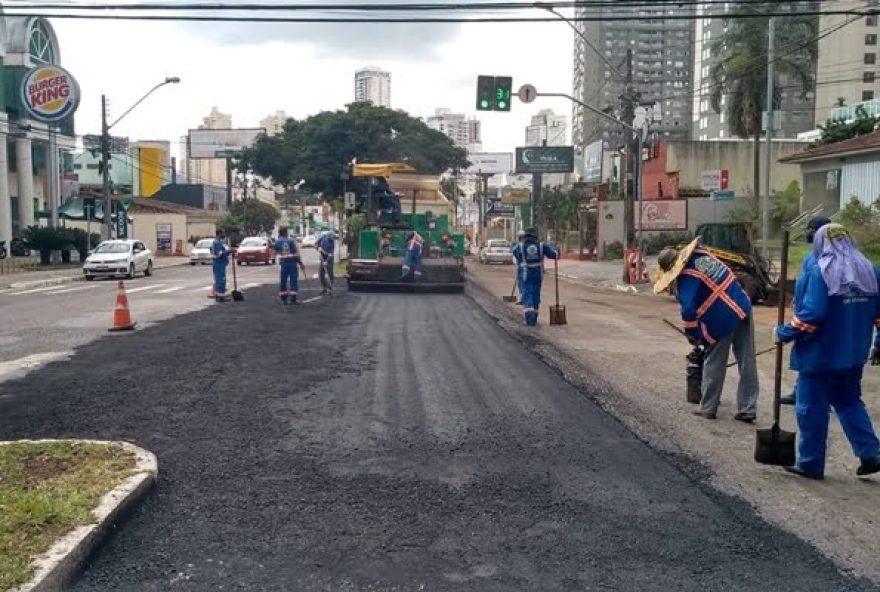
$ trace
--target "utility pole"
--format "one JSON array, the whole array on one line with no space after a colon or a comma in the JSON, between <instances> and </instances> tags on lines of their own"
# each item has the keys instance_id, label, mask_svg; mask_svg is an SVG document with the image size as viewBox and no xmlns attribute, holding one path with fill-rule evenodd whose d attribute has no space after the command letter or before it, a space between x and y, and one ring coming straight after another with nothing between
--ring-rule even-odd
<instances>
[{"instance_id":1,"label":"utility pole","mask_svg":"<svg viewBox=\"0 0 880 592\"><path fill-rule=\"evenodd\" d=\"M107 116L107 100L104 94L101 98L102 112L101 157L102 179L102 190L104 201L104 224L105 228L102 232L104 240L110 240L113 236L112 205L112 199L110 193L110 154L111 146L108 121Z\"/></svg>"},{"instance_id":2,"label":"utility pole","mask_svg":"<svg viewBox=\"0 0 880 592\"><path fill-rule=\"evenodd\" d=\"M769 259L769 251L768 247L770 215L769 208L771 186L772 144L774 121L773 101L774 95L775 27L775 19L771 16L768 23L767 82L765 105L766 115L766 143L765 166L764 189L762 197L762 255L765 259Z\"/></svg>"},{"instance_id":3,"label":"utility pole","mask_svg":"<svg viewBox=\"0 0 880 592\"><path fill-rule=\"evenodd\" d=\"M232 158L227 156L226 161L226 173L227 195L227 208L231 209L232 204L233 200L232 171Z\"/></svg>"},{"instance_id":4,"label":"utility pole","mask_svg":"<svg viewBox=\"0 0 880 592\"><path fill-rule=\"evenodd\" d=\"M636 190L638 161L641 157L637 135L627 134L626 149L627 154L624 183L624 212L623 216L624 230L622 245L624 256L623 281L628 281L628 273L625 258L625 252L632 242L634 231L634 206ZM635 106L638 99L633 86L633 60L632 49L627 49L626 89L622 97L622 107L621 120L627 124L632 129L635 119Z\"/></svg>"},{"instance_id":5,"label":"utility pole","mask_svg":"<svg viewBox=\"0 0 880 592\"><path fill-rule=\"evenodd\" d=\"M171 181L172 185L177 185L177 157L171 157Z\"/></svg>"}]
</instances>

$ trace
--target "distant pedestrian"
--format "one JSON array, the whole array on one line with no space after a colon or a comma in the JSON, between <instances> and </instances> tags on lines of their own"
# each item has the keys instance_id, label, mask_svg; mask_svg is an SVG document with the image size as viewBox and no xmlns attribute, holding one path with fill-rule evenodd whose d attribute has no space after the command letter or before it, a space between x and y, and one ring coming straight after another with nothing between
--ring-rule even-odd
<instances>
[{"instance_id":1,"label":"distant pedestrian","mask_svg":"<svg viewBox=\"0 0 880 592\"><path fill-rule=\"evenodd\" d=\"M334 272L336 241L336 235L332 230L324 233L316 243L316 246L321 262L319 273L322 286L322 294L332 293L334 278Z\"/></svg>"},{"instance_id":2,"label":"distant pedestrian","mask_svg":"<svg viewBox=\"0 0 880 592\"><path fill-rule=\"evenodd\" d=\"M279 232L279 237L276 241L276 255L279 262L280 279L278 296L282 304L298 304L298 266L305 274L305 269L301 259L299 249L295 241L288 236L289 232L287 227L280 227Z\"/></svg>"},{"instance_id":3,"label":"distant pedestrian","mask_svg":"<svg viewBox=\"0 0 880 592\"><path fill-rule=\"evenodd\" d=\"M226 268L229 263L229 256L230 252L224 241L225 235L223 230L218 229L215 234L215 238L211 246L210 251L213 259L212 266L215 298L217 302L226 302Z\"/></svg>"},{"instance_id":4,"label":"distant pedestrian","mask_svg":"<svg viewBox=\"0 0 880 592\"><path fill-rule=\"evenodd\" d=\"M520 267L521 287L521 299L526 325L533 326L537 325L539 315L541 291L544 271L544 258L559 259L559 253L555 248L540 241L537 232L534 228L524 230L524 236L519 244L522 260Z\"/></svg>"},{"instance_id":5,"label":"distant pedestrian","mask_svg":"<svg viewBox=\"0 0 880 592\"><path fill-rule=\"evenodd\" d=\"M655 294L674 288L674 293L680 304L684 329L692 345L705 348L700 409L693 413L707 419L716 418L725 379L728 357L732 347L740 375L737 395L737 412L733 418L748 423L755 422L759 387L756 362L752 308L750 300L731 269L700 246L698 238L680 251L672 248L665 249L658 255L658 264L662 272L654 287Z\"/></svg>"},{"instance_id":6,"label":"distant pedestrian","mask_svg":"<svg viewBox=\"0 0 880 592\"><path fill-rule=\"evenodd\" d=\"M820 479L824 477L829 410L833 407L854 452L861 462L856 475L863 476L880 472L880 444L862 400L861 382L863 369L872 345L879 346L873 329L880 324L879 271L858 249L848 230L840 224L823 225L815 234L813 245L814 258L798 277L795 289L794 315L789 323L775 328L777 342L794 342L791 358L792 369L799 372L795 408L799 434L797 465L786 470L808 478Z\"/></svg>"},{"instance_id":7,"label":"distant pedestrian","mask_svg":"<svg viewBox=\"0 0 880 592\"><path fill-rule=\"evenodd\" d=\"M516 243L511 250L515 265L516 285L519 296L517 303L518 305L522 305L522 271L523 267L522 244L525 237L525 231L521 230L518 234Z\"/></svg>"},{"instance_id":8,"label":"distant pedestrian","mask_svg":"<svg viewBox=\"0 0 880 592\"><path fill-rule=\"evenodd\" d=\"M402 279L408 279L416 282L421 281L423 273L422 262L424 244L424 240L417 232L411 231L407 231L405 235L406 249L402 266Z\"/></svg>"},{"instance_id":9,"label":"distant pedestrian","mask_svg":"<svg viewBox=\"0 0 880 592\"><path fill-rule=\"evenodd\" d=\"M816 232L824 225L831 223L831 219L824 217L818 216L810 219L807 225L805 235L805 239L808 244L812 245ZM791 394L781 397L781 403L787 405L794 405L797 388L797 380L796 380ZM810 248L803 261L801 271L808 269L811 265L815 263L815 255Z\"/></svg>"}]
</instances>

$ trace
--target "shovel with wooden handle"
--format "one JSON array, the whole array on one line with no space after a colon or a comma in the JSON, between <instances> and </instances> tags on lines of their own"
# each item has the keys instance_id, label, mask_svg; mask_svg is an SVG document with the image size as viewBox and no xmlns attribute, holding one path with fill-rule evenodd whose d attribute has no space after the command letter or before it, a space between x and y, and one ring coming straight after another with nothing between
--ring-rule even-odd
<instances>
[{"instance_id":1,"label":"shovel with wooden handle","mask_svg":"<svg viewBox=\"0 0 880 592\"><path fill-rule=\"evenodd\" d=\"M513 286L510 295L502 295L502 301L510 303L514 303L518 300L515 295L517 287L519 270L517 271L517 275L515 276Z\"/></svg>"},{"instance_id":2,"label":"shovel with wooden handle","mask_svg":"<svg viewBox=\"0 0 880 592\"><path fill-rule=\"evenodd\" d=\"M774 421L771 428L757 430L755 456L756 462L763 464L788 467L794 466L796 462L796 453L795 449L796 433L784 431L780 428L781 396L781 384L784 355L782 343L776 343L776 350L773 411ZM782 290L778 304L777 325L782 325L785 320L787 273L787 265L789 246L789 231L785 230L783 234L782 255L780 281Z\"/></svg>"},{"instance_id":3,"label":"shovel with wooden handle","mask_svg":"<svg viewBox=\"0 0 880 592\"><path fill-rule=\"evenodd\" d=\"M244 300L243 293L238 290L237 277L237 264L235 251L233 251L233 266L232 264L233 272L233 289L231 293L233 301L240 302Z\"/></svg>"},{"instance_id":4,"label":"shovel with wooden handle","mask_svg":"<svg viewBox=\"0 0 880 592\"><path fill-rule=\"evenodd\" d=\"M560 306L559 301L558 260L558 254L556 259L554 259L555 277L555 295L556 305L550 307L550 325L566 325L567 323L565 306Z\"/></svg>"}]
</instances>

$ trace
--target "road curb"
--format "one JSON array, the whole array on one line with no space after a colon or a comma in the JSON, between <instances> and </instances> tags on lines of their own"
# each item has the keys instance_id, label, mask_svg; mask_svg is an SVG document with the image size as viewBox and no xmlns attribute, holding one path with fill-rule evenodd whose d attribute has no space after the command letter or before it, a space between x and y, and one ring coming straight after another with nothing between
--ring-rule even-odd
<instances>
[{"instance_id":1,"label":"road curb","mask_svg":"<svg viewBox=\"0 0 880 592\"><path fill-rule=\"evenodd\" d=\"M126 481L104 496L94 512L96 523L76 528L54 544L47 553L36 558L37 572L30 582L18 588L15 592L62 592L76 579L93 551L108 538L120 518L142 499L154 484L158 473L158 465L156 457L153 453L126 442L81 440L19 440L26 443L65 442L118 446L133 453L137 459L134 472ZM11 444L16 442L0 442L0 445Z\"/></svg>"}]
</instances>

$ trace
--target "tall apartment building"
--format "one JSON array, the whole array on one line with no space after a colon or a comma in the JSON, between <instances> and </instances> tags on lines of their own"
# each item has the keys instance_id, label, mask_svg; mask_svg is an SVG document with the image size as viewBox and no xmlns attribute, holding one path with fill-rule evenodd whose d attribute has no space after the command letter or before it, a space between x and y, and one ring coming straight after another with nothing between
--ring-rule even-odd
<instances>
[{"instance_id":1,"label":"tall apartment building","mask_svg":"<svg viewBox=\"0 0 880 592\"><path fill-rule=\"evenodd\" d=\"M545 109L540 111L532 117L530 125L526 126L525 143L526 146L542 146L546 140L546 146L564 146L569 145L568 140L568 124L566 116L557 114L551 109Z\"/></svg>"},{"instance_id":2,"label":"tall apartment building","mask_svg":"<svg viewBox=\"0 0 880 592\"><path fill-rule=\"evenodd\" d=\"M820 22L820 31L828 31L841 27L820 40L817 73L815 124L825 124L832 110L841 98L849 105L880 98L880 65L878 39L880 32L877 14L855 19L854 15L822 15ZM833 5L836 10L866 10L880 7L880 0L839 0Z\"/></svg>"},{"instance_id":3,"label":"tall apartment building","mask_svg":"<svg viewBox=\"0 0 880 592\"><path fill-rule=\"evenodd\" d=\"M390 73L373 66L369 66L356 71L354 77L354 98L355 102L370 102L377 106L387 107L391 107L391 77Z\"/></svg>"},{"instance_id":4,"label":"tall apartment building","mask_svg":"<svg viewBox=\"0 0 880 592\"><path fill-rule=\"evenodd\" d=\"M574 93L583 102L600 109L608 109L619 115L620 97L625 90L631 51L632 84L642 104L660 105L662 119L652 124L652 130L667 139L690 139L694 25L691 19L667 19L672 15L691 14L693 6L675 6L665 4L655 7L617 5L605 7L593 5L580 6L575 10L578 16L593 17L606 15L616 20L598 20L579 22L576 26L593 47L589 47L579 35L575 35L573 79ZM574 106L572 141L579 153L596 139L608 139L612 148L620 143L621 127L579 106ZM619 20L621 16L631 16L629 20ZM604 60L596 52L603 52Z\"/></svg>"},{"instance_id":5,"label":"tall apartment building","mask_svg":"<svg viewBox=\"0 0 880 592\"><path fill-rule=\"evenodd\" d=\"M698 16L704 16L696 20L696 34L694 70L695 91L693 97L693 118L691 140L717 140L735 137L730 130L730 122L726 120L725 108L728 100L724 95L721 100L721 113L716 113L711 104L711 96L714 83L710 73L720 56L713 48L714 42L728 29L725 20L716 15L730 10L733 3L716 3L706 7L701 5L698 9ZM780 138L794 138L799 133L812 129L816 102L815 93L811 92L802 98L802 89L798 83L781 74L777 71L775 85L781 93L781 104L777 110L776 130L774 136ZM775 10L814 10L818 7L815 0L811 1L780 3ZM784 26L781 21L777 21L777 26ZM811 68L815 71L815 64L810 64Z\"/></svg>"},{"instance_id":6,"label":"tall apartment building","mask_svg":"<svg viewBox=\"0 0 880 592\"><path fill-rule=\"evenodd\" d=\"M181 151L185 165L183 169L190 183L194 183L221 186L226 187L226 159L193 159L189 157L187 137L182 137L181 142ZM232 116L221 112L214 106L208 116L204 117L199 129L232 129Z\"/></svg>"},{"instance_id":7,"label":"tall apartment building","mask_svg":"<svg viewBox=\"0 0 880 592\"><path fill-rule=\"evenodd\" d=\"M266 117L260 121L260 127L265 129L268 136L273 136L283 131L284 125L288 119L287 114L283 111L277 111L272 115Z\"/></svg>"},{"instance_id":8,"label":"tall apartment building","mask_svg":"<svg viewBox=\"0 0 880 592\"><path fill-rule=\"evenodd\" d=\"M443 133L452 139L456 145L471 152L482 152L481 133L481 122L476 119L467 118L465 114L453 113L450 109L442 108L437 108L434 115L426 119L427 126Z\"/></svg>"}]
</instances>

